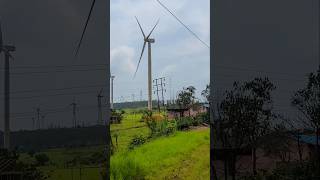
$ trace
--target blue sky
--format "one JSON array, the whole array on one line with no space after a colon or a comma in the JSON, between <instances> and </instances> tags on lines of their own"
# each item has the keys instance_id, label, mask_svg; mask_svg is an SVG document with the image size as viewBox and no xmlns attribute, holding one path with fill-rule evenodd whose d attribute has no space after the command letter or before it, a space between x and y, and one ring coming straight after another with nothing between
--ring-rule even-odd
<instances>
[{"instance_id":1,"label":"blue sky","mask_svg":"<svg viewBox=\"0 0 320 180\"><path fill-rule=\"evenodd\" d=\"M153 78L166 77L167 89L166 97L169 98L184 87L191 85L196 86L198 97L209 81L210 68L209 67L209 48L204 45L189 32L175 19L155 0L111 0L111 73L116 76L114 83L114 101L119 101L122 95L127 102L132 100L132 94L135 94L135 100L140 100L140 91L142 91L143 99L147 98L147 48L145 51L135 80L133 77L142 47L143 43L143 37L133 16L137 16L146 34L148 34L156 22L159 17L160 21L151 37L155 38L155 42L152 46L152 62ZM161 2L169 8L204 41L209 45L210 35L210 15L209 0L162 0Z\"/></svg>"}]
</instances>

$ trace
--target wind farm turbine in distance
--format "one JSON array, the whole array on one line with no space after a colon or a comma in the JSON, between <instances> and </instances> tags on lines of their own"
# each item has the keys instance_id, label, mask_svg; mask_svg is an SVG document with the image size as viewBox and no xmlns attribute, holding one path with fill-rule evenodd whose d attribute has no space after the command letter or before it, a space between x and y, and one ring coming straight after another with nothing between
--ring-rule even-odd
<instances>
[{"instance_id":1,"label":"wind farm turbine in distance","mask_svg":"<svg viewBox=\"0 0 320 180\"><path fill-rule=\"evenodd\" d=\"M147 36L145 34L136 16L135 18L139 26L143 36L144 40L142 51L140 56L136 71L135 72L134 77L135 77L139 67L144 51L147 42L148 44L148 110L152 110L152 67L151 50L151 43L154 43L156 39L150 38L150 36L158 24L159 22L159 18L157 21L155 25Z\"/></svg>"},{"instance_id":2,"label":"wind farm turbine in distance","mask_svg":"<svg viewBox=\"0 0 320 180\"><path fill-rule=\"evenodd\" d=\"M9 53L15 51L15 47L13 46L8 45L4 45L2 35L1 22L0 24L0 55L2 51L3 53L4 51L5 61L4 81L5 84L4 85L5 90L4 91L4 98L5 96L4 103L4 148L6 149L10 149L10 79L9 74L10 76L9 65L10 65L9 62L10 58L13 58L11 54Z\"/></svg>"}]
</instances>

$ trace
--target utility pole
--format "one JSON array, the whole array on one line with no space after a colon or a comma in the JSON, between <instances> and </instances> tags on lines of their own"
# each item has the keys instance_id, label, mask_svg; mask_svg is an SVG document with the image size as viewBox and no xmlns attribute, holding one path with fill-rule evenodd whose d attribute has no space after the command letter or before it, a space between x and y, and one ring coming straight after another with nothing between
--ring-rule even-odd
<instances>
[{"instance_id":1,"label":"utility pole","mask_svg":"<svg viewBox=\"0 0 320 180\"><path fill-rule=\"evenodd\" d=\"M155 79L153 80L154 86L156 89L155 91L154 89L154 95L156 92L157 96L157 100L158 108L159 113L160 113L160 109L159 94L159 90L160 92L159 87L160 84L158 84L158 80L160 79Z\"/></svg>"},{"instance_id":2,"label":"utility pole","mask_svg":"<svg viewBox=\"0 0 320 180\"><path fill-rule=\"evenodd\" d=\"M169 86L170 92L170 102L169 100L170 104L173 103L173 98L174 94L173 96L172 82L172 78L170 76L169 81L170 88Z\"/></svg>"},{"instance_id":3,"label":"utility pole","mask_svg":"<svg viewBox=\"0 0 320 180\"><path fill-rule=\"evenodd\" d=\"M143 94L141 89L140 91L140 100L141 102L143 98Z\"/></svg>"},{"instance_id":4,"label":"utility pole","mask_svg":"<svg viewBox=\"0 0 320 180\"><path fill-rule=\"evenodd\" d=\"M5 45L4 45L2 37L2 33L1 24L0 25L0 55L3 51L5 56L5 61L4 66L5 64L4 71L4 148L10 150L10 67L9 69L10 62L9 62L12 57L10 53L11 52L15 51L15 46Z\"/></svg>"},{"instance_id":5,"label":"utility pole","mask_svg":"<svg viewBox=\"0 0 320 180\"><path fill-rule=\"evenodd\" d=\"M45 115L41 115L42 126L45 130Z\"/></svg>"},{"instance_id":6,"label":"utility pole","mask_svg":"<svg viewBox=\"0 0 320 180\"><path fill-rule=\"evenodd\" d=\"M162 92L166 92L166 89L164 89L165 85L165 77L161 77L163 78L160 78L161 84L160 82L161 86L162 99L162 103L163 107L165 106L164 97L164 93Z\"/></svg>"},{"instance_id":7,"label":"utility pole","mask_svg":"<svg viewBox=\"0 0 320 180\"><path fill-rule=\"evenodd\" d=\"M32 121L32 129L35 130L35 118L33 116Z\"/></svg>"},{"instance_id":8,"label":"utility pole","mask_svg":"<svg viewBox=\"0 0 320 180\"><path fill-rule=\"evenodd\" d=\"M162 99L162 103L163 107L165 105L164 102L164 91L167 91L164 89L165 85L165 77L161 77L161 78L154 79L153 82L155 83L154 85L156 89L154 92L154 94L157 93L158 103L158 108L160 113L160 104L159 95L159 91L161 91Z\"/></svg>"},{"instance_id":9,"label":"utility pole","mask_svg":"<svg viewBox=\"0 0 320 180\"><path fill-rule=\"evenodd\" d=\"M72 120L73 127L76 128L77 126L77 119L76 115L77 103L75 102L75 98L74 98L72 103L70 105L73 107L72 116L73 117Z\"/></svg>"},{"instance_id":10,"label":"utility pole","mask_svg":"<svg viewBox=\"0 0 320 180\"><path fill-rule=\"evenodd\" d=\"M37 111L37 124L39 130L41 128L40 119L40 109L38 106Z\"/></svg>"},{"instance_id":11,"label":"utility pole","mask_svg":"<svg viewBox=\"0 0 320 180\"><path fill-rule=\"evenodd\" d=\"M102 94L102 90L98 93L97 97L98 103L98 119L97 124L99 125L103 125L102 112L102 106L101 99L103 98Z\"/></svg>"},{"instance_id":12,"label":"utility pole","mask_svg":"<svg viewBox=\"0 0 320 180\"><path fill-rule=\"evenodd\" d=\"M113 84L115 76L111 76L111 109L115 108L114 107L113 104L114 103L113 98Z\"/></svg>"},{"instance_id":13,"label":"utility pole","mask_svg":"<svg viewBox=\"0 0 320 180\"><path fill-rule=\"evenodd\" d=\"M132 94L132 102L136 101L135 100L135 94Z\"/></svg>"}]
</instances>

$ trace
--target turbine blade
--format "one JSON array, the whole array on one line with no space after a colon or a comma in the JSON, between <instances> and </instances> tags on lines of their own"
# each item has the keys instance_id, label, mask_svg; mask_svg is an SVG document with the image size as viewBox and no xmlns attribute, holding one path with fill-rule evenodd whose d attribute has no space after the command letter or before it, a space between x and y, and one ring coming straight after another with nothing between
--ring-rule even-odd
<instances>
[{"instance_id":1,"label":"turbine blade","mask_svg":"<svg viewBox=\"0 0 320 180\"><path fill-rule=\"evenodd\" d=\"M137 22L142 33L144 38L146 38L145 34L136 16L135 17L135 18Z\"/></svg>"},{"instance_id":2,"label":"turbine blade","mask_svg":"<svg viewBox=\"0 0 320 180\"><path fill-rule=\"evenodd\" d=\"M158 24L160 19L158 19L157 22L147 37L147 39L148 39Z\"/></svg>"},{"instance_id":3,"label":"turbine blade","mask_svg":"<svg viewBox=\"0 0 320 180\"><path fill-rule=\"evenodd\" d=\"M143 47L141 53L138 63L134 76L134 79L138 70L139 66L139 65L141 61L144 51L146 45L146 41L144 41Z\"/></svg>"}]
</instances>

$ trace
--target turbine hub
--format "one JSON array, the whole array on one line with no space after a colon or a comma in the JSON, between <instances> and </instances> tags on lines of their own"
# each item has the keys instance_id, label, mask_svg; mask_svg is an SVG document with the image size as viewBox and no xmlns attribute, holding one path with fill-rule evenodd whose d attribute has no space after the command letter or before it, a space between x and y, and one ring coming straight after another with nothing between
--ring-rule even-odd
<instances>
[{"instance_id":1,"label":"turbine hub","mask_svg":"<svg viewBox=\"0 0 320 180\"><path fill-rule=\"evenodd\" d=\"M8 52L12 51L15 51L15 46L11 46L5 45L7 46L2 47L4 51L10 51Z\"/></svg>"},{"instance_id":2,"label":"turbine hub","mask_svg":"<svg viewBox=\"0 0 320 180\"><path fill-rule=\"evenodd\" d=\"M151 38L147 39L146 38L146 42L153 43L155 43L155 39Z\"/></svg>"}]
</instances>

